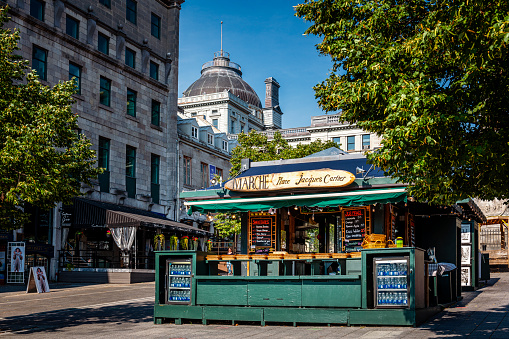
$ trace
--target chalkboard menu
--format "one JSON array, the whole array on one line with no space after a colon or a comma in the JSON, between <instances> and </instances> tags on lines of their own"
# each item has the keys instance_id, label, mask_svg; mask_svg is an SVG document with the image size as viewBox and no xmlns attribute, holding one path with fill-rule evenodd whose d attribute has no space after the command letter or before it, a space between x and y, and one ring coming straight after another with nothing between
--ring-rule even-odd
<instances>
[{"instance_id":1,"label":"chalkboard menu","mask_svg":"<svg viewBox=\"0 0 509 339\"><path fill-rule=\"evenodd\" d=\"M366 209L355 209L353 210L346 210L343 212L344 232L344 250L347 252L359 251L362 247L362 242L364 238L366 231Z\"/></svg>"},{"instance_id":2,"label":"chalkboard menu","mask_svg":"<svg viewBox=\"0 0 509 339\"><path fill-rule=\"evenodd\" d=\"M271 247L272 243L273 219L272 217L261 217L257 218L251 218L251 245L257 247Z\"/></svg>"},{"instance_id":3,"label":"chalkboard menu","mask_svg":"<svg viewBox=\"0 0 509 339\"><path fill-rule=\"evenodd\" d=\"M355 210L350 210L344 211L345 238L345 240L358 240L364 238L366 226L365 209L357 209Z\"/></svg>"}]
</instances>

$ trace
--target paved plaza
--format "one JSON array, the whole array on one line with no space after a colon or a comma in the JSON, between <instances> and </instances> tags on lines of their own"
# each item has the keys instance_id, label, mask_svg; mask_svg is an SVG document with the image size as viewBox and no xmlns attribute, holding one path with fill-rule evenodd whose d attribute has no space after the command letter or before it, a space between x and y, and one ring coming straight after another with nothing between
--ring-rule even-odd
<instances>
[{"instance_id":1,"label":"paved plaza","mask_svg":"<svg viewBox=\"0 0 509 339\"><path fill-rule=\"evenodd\" d=\"M485 287L473 292L466 292L462 301L438 314L419 327L415 328L402 327L310 326L269 325L263 327L258 324L240 324L235 326L225 323L214 323L209 325L193 324L176 325L172 324L154 325L152 317L154 296L154 283L145 283L129 285L107 284L94 285L66 284L50 284L51 292L46 294L26 294L23 286L0 286L0 338L7 338L17 336L43 338L226 338L394 338L509 338L509 273L495 273Z\"/></svg>"}]
</instances>

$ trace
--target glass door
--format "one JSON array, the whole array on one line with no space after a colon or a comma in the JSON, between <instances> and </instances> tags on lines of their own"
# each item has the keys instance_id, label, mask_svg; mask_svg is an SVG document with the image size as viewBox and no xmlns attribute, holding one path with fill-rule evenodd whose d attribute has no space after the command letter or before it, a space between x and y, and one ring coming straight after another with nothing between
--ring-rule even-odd
<instances>
[{"instance_id":1,"label":"glass door","mask_svg":"<svg viewBox=\"0 0 509 339\"><path fill-rule=\"evenodd\" d=\"M192 267L190 259L167 259L167 284L166 303L189 304L191 303L191 285Z\"/></svg>"},{"instance_id":2,"label":"glass door","mask_svg":"<svg viewBox=\"0 0 509 339\"><path fill-rule=\"evenodd\" d=\"M380 308L406 308L409 304L409 281L408 276L409 266L408 257L402 257L393 259L385 258L374 258L374 265L375 300L375 307Z\"/></svg>"}]
</instances>

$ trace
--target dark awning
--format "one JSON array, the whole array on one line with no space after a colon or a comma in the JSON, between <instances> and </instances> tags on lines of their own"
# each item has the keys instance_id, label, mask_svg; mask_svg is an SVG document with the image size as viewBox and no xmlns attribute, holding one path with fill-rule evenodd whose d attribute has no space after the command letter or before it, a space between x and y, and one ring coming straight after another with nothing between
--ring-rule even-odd
<instances>
[{"instance_id":1,"label":"dark awning","mask_svg":"<svg viewBox=\"0 0 509 339\"><path fill-rule=\"evenodd\" d=\"M166 229L172 231L179 231L184 233L200 235L206 235L211 234L204 230L181 223L167 219L162 215L148 211L141 210L118 205L80 198L73 199L72 214L72 226L76 228L112 227L133 226L143 226ZM65 209L70 211L70 208Z\"/></svg>"}]
</instances>

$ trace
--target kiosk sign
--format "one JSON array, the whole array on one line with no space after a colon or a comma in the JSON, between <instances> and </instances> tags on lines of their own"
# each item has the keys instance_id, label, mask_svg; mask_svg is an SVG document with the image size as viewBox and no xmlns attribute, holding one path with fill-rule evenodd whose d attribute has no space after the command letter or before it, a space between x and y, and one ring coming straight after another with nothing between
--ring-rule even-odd
<instances>
[{"instance_id":1,"label":"kiosk sign","mask_svg":"<svg viewBox=\"0 0 509 339\"><path fill-rule=\"evenodd\" d=\"M226 188L233 191L248 192L270 191L277 190L303 188L330 188L346 186L354 182L355 176L351 173L343 170L321 169L317 170L277 173L242 177L233 179L225 183Z\"/></svg>"},{"instance_id":2,"label":"kiosk sign","mask_svg":"<svg viewBox=\"0 0 509 339\"><path fill-rule=\"evenodd\" d=\"M272 239L272 217L266 218L254 218L251 220L252 230L252 244L256 247L271 247Z\"/></svg>"}]
</instances>

